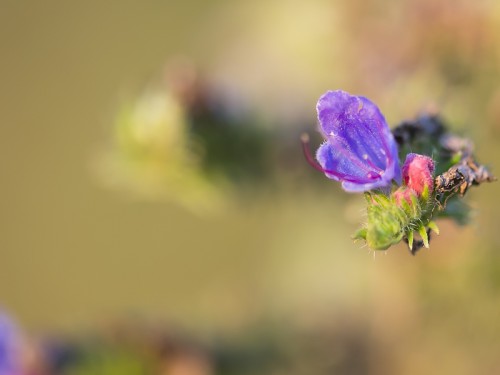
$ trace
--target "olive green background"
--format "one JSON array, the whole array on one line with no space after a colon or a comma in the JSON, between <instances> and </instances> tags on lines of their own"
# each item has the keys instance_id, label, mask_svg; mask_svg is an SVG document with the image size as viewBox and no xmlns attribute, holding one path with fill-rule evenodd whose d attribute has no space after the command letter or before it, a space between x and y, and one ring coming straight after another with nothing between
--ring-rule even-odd
<instances>
[{"instance_id":1,"label":"olive green background","mask_svg":"<svg viewBox=\"0 0 500 375\"><path fill-rule=\"evenodd\" d=\"M212 215L197 215L172 202L156 201L103 186L94 170L97 157L111 139L113 117L122 97L136 95L171 57L189 55L213 81L243 93L243 97L286 137L300 117L314 131L316 99L326 90L340 88L372 98L392 125L429 107L439 107L457 130L475 139L478 158L498 174L500 150L500 6L493 1L463 2L404 1L338 2L263 1L251 2L211 1L5 1L0 1L0 171L0 303L29 331L80 331L125 314L135 314L186 326L197 332L240 332L260 321L277 321L293 326L345 325L354 331L363 327L370 338L371 362L388 361L396 373L421 373L436 366L443 373L468 373L479 366L485 374L500 369L497 353L500 348L500 252L498 183L473 188L466 200L477 210L472 224L464 228L442 221L440 236L432 239L431 248L411 257L403 245L375 254L349 240L362 218L363 198L342 192L333 181L308 182L313 175L306 163L297 184L282 183L277 189L263 190L231 204L230 208Z\"/></svg>"}]
</instances>

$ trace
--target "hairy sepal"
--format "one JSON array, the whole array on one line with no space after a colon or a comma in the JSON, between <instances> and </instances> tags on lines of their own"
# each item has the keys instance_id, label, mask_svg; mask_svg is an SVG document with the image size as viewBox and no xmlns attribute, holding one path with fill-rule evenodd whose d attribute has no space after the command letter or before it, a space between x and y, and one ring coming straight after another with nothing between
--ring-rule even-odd
<instances>
[{"instance_id":1,"label":"hairy sepal","mask_svg":"<svg viewBox=\"0 0 500 375\"><path fill-rule=\"evenodd\" d=\"M429 224L432 218L433 208L431 195L426 188L422 195L418 197L414 194L410 194L410 203L405 199L397 201L393 195L388 196L382 193L376 192L365 193L365 197L367 202L367 223L354 236L355 239L361 239L365 240L369 248L376 250L384 250L398 243L404 238L412 242L414 230L422 236L422 228L426 228ZM424 241L428 247L428 241Z\"/></svg>"}]
</instances>

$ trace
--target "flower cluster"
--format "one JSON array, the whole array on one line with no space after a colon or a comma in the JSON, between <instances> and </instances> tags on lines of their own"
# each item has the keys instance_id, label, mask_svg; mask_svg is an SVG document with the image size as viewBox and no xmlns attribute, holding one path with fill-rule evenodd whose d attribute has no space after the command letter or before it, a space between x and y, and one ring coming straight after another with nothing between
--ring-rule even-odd
<instances>
[{"instance_id":1,"label":"flower cluster","mask_svg":"<svg viewBox=\"0 0 500 375\"><path fill-rule=\"evenodd\" d=\"M484 167L474 162L469 148L449 150L450 136L437 118L426 119L425 123L405 123L391 132L384 117L376 105L365 97L351 95L344 91L327 91L318 101L317 112L320 131L325 140L317 149L315 161L306 147L307 138L303 138L304 151L310 164L323 173L327 178L341 182L343 189L348 192L365 192L368 222L353 238L365 240L369 248L383 250L403 240L407 242L413 255L422 246L429 247L430 230L440 233L433 219L442 216L449 216L446 207L447 200L457 195L463 195L469 186L494 179ZM453 166L435 178L436 164ZM443 159L436 161L425 153L429 148L439 155L444 155ZM404 152L405 147L418 152L420 144L421 154ZM418 142L412 143L416 135L420 136ZM418 234L421 239L414 241L414 234ZM400 159L405 160L401 168ZM470 145L469 141L460 144Z\"/></svg>"}]
</instances>

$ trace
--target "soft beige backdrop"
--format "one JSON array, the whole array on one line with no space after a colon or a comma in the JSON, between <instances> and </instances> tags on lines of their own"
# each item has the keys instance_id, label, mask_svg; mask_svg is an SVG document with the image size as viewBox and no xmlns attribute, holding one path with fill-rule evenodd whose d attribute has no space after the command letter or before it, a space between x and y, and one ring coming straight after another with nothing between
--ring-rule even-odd
<instances>
[{"instance_id":1,"label":"soft beige backdrop","mask_svg":"<svg viewBox=\"0 0 500 375\"><path fill-rule=\"evenodd\" d=\"M439 7L432 1L394 3L387 1L342 3L291 1L234 2L228 1L121 1L117 2L0 1L0 194L0 303L29 330L78 330L129 313L177 322L201 330L237 330L259 319L288 319L295 324L319 324L328 321L364 322L383 348L381 356L396 356L407 346L421 347L428 354L439 348L448 348L438 364L446 371L473 367L478 357L487 369L498 368L500 288L499 184L472 189L469 200L478 210L471 226L460 229L450 223L440 224L442 235L434 239L430 251L424 250L413 259L402 245L375 256L349 240L362 216L361 197L344 194L331 182L308 184L306 171L298 186L283 186L232 204L226 211L206 216L196 215L171 202L153 201L102 186L93 169L95 157L110 140L113 116L123 96L135 96L171 56L190 55L215 83L239 92L285 134L298 117L314 125L316 98L327 89L342 88L373 98L392 124L434 103L454 122L454 127L476 139L478 157L499 171L500 105L500 24L500 8L496 2L445 2ZM434 363L431 358L412 351L413 359L424 369Z\"/></svg>"}]
</instances>

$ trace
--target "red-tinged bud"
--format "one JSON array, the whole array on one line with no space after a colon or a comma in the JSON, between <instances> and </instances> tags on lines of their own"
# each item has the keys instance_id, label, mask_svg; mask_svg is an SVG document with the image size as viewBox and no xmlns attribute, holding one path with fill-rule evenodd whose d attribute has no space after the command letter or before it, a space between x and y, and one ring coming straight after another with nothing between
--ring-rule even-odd
<instances>
[{"instance_id":1,"label":"red-tinged bud","mask_svg":"<svg viewBox=\"0 0 500 375\"><path fill-rule=\"evenodd\" d=\"M395 191L394 190L393 196L399 207L404 199L410 205L412 205L412 197L415 197L415 193L412 189L408 189L404 187L400 187L400 188Z\"/></svg>"},{"instance_id":2,"label":"red-tinged bud","mask_svg":"<svg viewBox=\"0 0 500 375\"><path fill-rule=\"evenodd\" d=\"M404 184L415 192L420 197L424 191L425 187L427 187L429 193L432 193L434 185L433 172L434 174L434 163L433 159L427 156L411 153L407 155L402 171Z\"/></svg>"}]
</instances>

